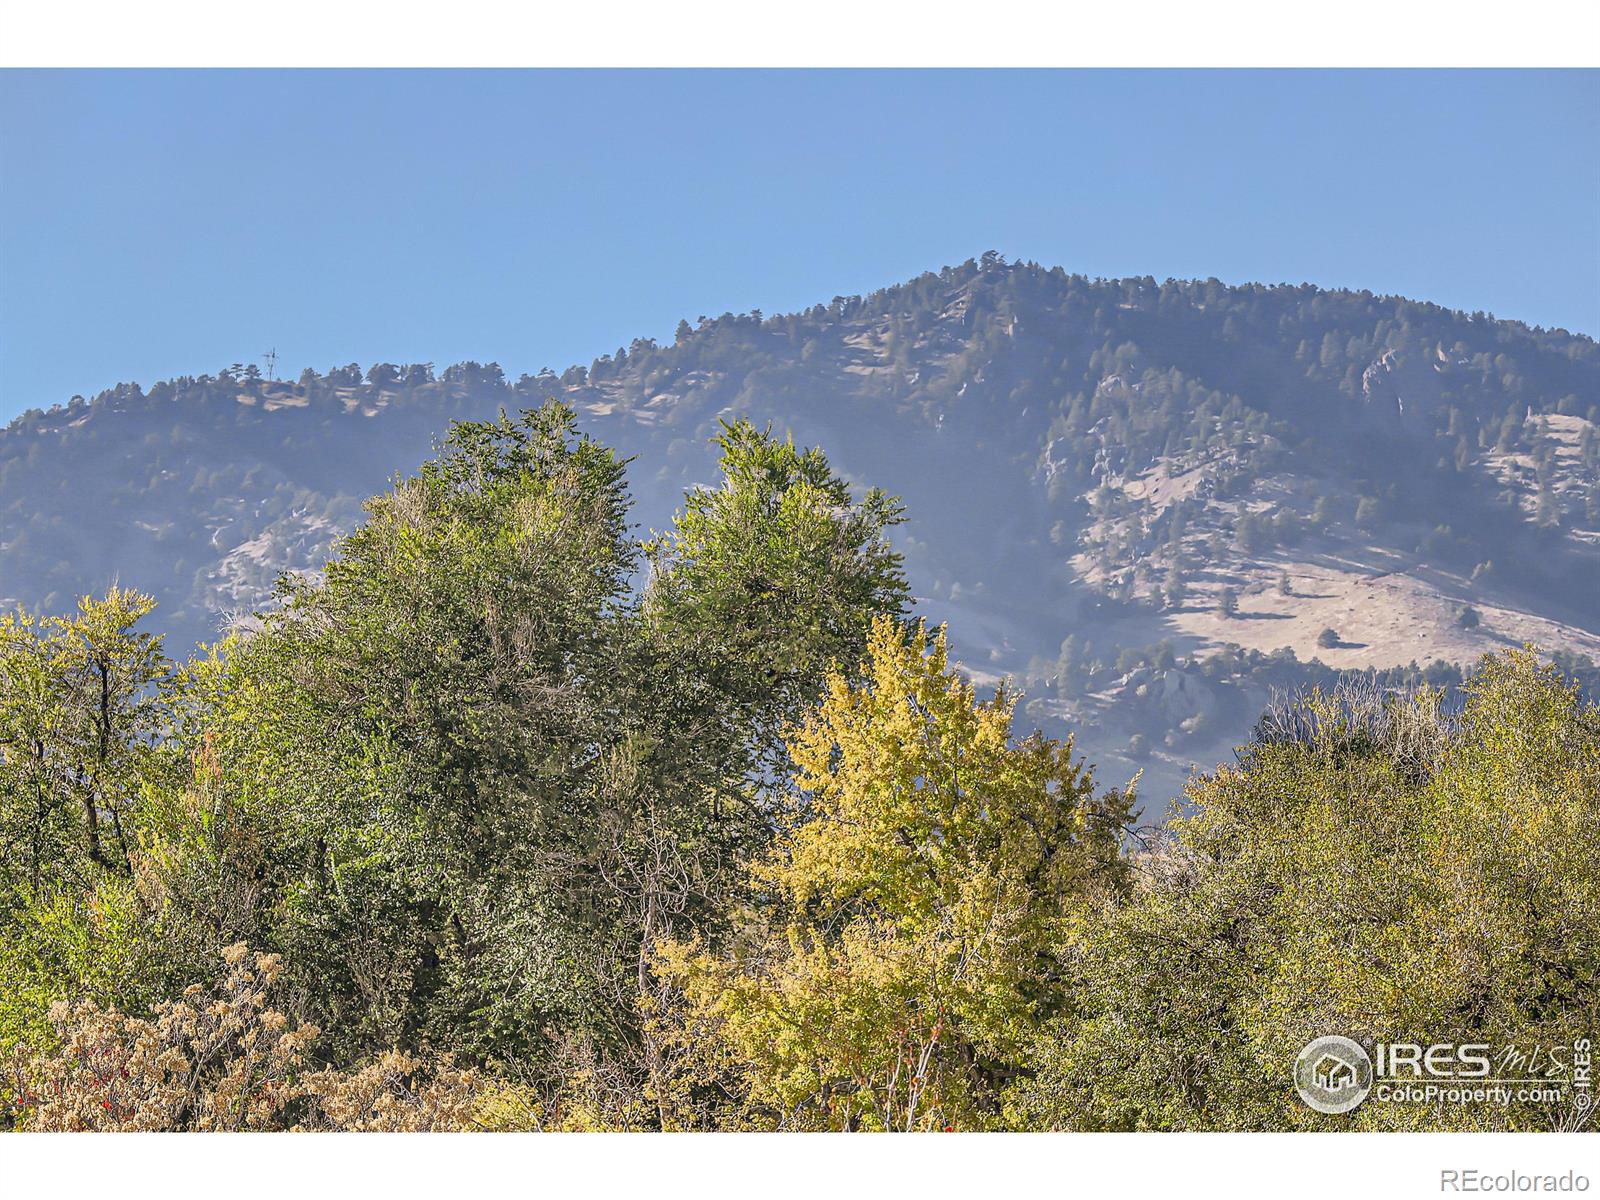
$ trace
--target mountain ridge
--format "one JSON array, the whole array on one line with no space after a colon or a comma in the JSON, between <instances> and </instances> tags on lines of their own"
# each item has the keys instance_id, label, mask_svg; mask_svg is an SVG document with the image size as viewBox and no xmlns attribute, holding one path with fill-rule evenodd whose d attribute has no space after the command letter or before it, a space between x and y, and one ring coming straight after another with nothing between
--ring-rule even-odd
<instances>
[{"instance_id":1,"label":"mountain ridge","mask_svg":"<svg viewBox=\"0 0 1600 1200\"><path fill-rule=\"evenodd\" d=\"M949 622L974 675L1023 679L1037 716L1094 729L1092 750L1178 775L1184 756L1217 754L1280 674L1317 678L1309 664L1446 678L1486 650L1531 639L1580 668L1600 644L1600 349L1591 338L1364 292L1209 281L1097 280L989 255L876 292L769 318L759 312L681 323L671 345L642 338L588 365L507 380L497 364L374 364L269 381L250 365L143 387L130 384L14 421L0 432L0 600L55 610L117 578L157 595L175 643L209 637L266 599L280 571L314 569L359 517L361 499L417 465L448 421L557 399L574 407L583 430L627 454L639 523L662 528L688 486L711 477L710 438L721 419L744 415L823 448L848 478L901 494L911 514L899 540L922 613Z\"/></svg>"}]
</instances>

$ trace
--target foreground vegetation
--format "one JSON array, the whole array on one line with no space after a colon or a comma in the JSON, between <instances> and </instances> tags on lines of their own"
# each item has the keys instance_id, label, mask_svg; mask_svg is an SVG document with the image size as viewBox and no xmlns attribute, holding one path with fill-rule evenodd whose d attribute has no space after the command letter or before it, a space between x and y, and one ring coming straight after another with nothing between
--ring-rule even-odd
<instances>
[{"instance_id":1,"label":"foreground vegetation","mask_svg":"<svg viewBox=\"0 0 1600 1200\"><path fill-rule=\"evenodd\" d=\"M944 633L909 620L905 577L884 536L901 511L881 492L855 497L823 458L740 422L722 428L722 486L690 492L672 529L643 543L630 535L623 464L554 404L519 418L457 425L435 460L376 500L320 579L290 578L260 627L179 665L143 627L153 602L117 588L66 618L0 618L0 1102L23 1129L997 1129L1551 1127L1568 1119L1553 1109L1367 1105L1348 1118L1319 1116L1294 1098L1290 1066L1311 1036L1553 1045L1600 1025L1600 714L1527 650L1485 659L1452 713L1434 692L1317 695L1268 715L1234 764L1193 782L1184 810L1160 831L1134 828L1134 786L1105 789L1066 741L1020 736L1009 691L981 698L948 661Z\"/></svg>"}]
</instances>

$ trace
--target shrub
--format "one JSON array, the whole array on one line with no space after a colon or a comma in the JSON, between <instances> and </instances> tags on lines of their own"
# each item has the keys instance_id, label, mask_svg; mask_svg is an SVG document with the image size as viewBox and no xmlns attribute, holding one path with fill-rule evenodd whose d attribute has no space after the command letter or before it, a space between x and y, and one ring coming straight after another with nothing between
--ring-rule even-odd
<instances>
[{"instance_id":1,"label":"shrub","mask_svg":"<svg viewBox=\"0 0 1600 1200\"><path fill-rule=\"evenodd\" d=\"M1463 710L1451 711L1436 690L1397 696L1371 682L1273 709L1234 763L1191 781L1186 811L1152 849L1136 851L1133 898L1062 956L1084 983L1074 1006L1062 1013L1010 1095L1009 1120L1032 1129L1577 1129L1588 1113L1580 1106L1519 1100L1504 1105L1367 1103L1348 1116L1325 1116L1300 1103L1288 1082L1297 1053L1312 1038L1333 1030L1368 1043L1410 1041L1565 1047L1600 1021L1600 925L1593 919L1600 897L1600 712L1528 651L1487 657L1467 685Z\"/></svg>"},{"instance_id":2,"label":"shrub","mask_svg":"<svg viewBox=\"0 0 1600 1200\"><path fill-rule=\"evenodd\" d=\"M196 983L185 989L182 999L157 1005L153 1021L142 1020L89 1001L56 1003L48 1014L55 1046L31 1054L19 1047L7 1068L4 1086L23 1129L45 1131L259 1130L280 1127L285 1110L298 1094L292 1079L318 1029L311 1025L293 1026L282 1012L267 1006L266 997L281 968L277 955L251 955L241 942L223 952L228 971L222 983L209 990Z\"/></svg>"},{"instance_id":3,"label":"shrub","mask_svg":"<svg viewBox=\"0 0 1600 1200\"><path fill-rule=\"evenodd\" d=\"M447 1056L431 1070L413 1056L392 1050L361 1069L305 1072L306 1053L321 1031L314 1025L295 1022L268 1002L282 966L278 955L251 953L243 942L222 951L227 973L217 986L189 985L180 1000L159 1003L148 1021L87 1001L57 1004L51 1009L52 1046L31 1051L19 1047L0 1071L0 1097L7 1099L18 1128L33 1131L218 1131L305 1129L364 1131L428 1131L469 1129L481 1093L477 1074L456 1069Z\"/></svg>"}]
</instances>

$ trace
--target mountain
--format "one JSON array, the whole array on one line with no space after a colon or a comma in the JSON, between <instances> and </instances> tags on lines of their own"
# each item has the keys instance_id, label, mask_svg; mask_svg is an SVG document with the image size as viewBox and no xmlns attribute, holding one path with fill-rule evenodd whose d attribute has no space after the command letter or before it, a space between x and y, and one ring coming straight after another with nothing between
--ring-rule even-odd
<instances>
[{"instance_id":1,"label":"mountain","mask_svg":"<svg viewBox=\"0 0 1600 1200\"><path fill-rule=\"evenodd\" d=\"M744 414L823 448L846 476L899 493L910 512L899 538L921 614L951 623L954 642L974 676L1021 679L1035 723L1068 723L1104 770L1145 768L1147 798L1172 794L1190 763L1212 765L1243 737L1270 691L1366 669L1383 682L1456 682L1479 653L1531 640L1588 683L1600 654L1600 354L1594 339L1373 293L1216 282L1091 279L989 255L891 288L775 317L755 312L681 323L670 346L643 339L587 366L507 380L496 364L353 366L274 381L251 366L107 392L21 417L0 433L0 602L57 611L114 580L155 593L174 649L206 638L267 601L278 573L318 567L360 516L360 500L421 461L449 421L560 399L576 409L583 430L629 454L638 522L664 527L687 486L712 477L710 438L719 419Z\"/></svg>"}]
</instances>

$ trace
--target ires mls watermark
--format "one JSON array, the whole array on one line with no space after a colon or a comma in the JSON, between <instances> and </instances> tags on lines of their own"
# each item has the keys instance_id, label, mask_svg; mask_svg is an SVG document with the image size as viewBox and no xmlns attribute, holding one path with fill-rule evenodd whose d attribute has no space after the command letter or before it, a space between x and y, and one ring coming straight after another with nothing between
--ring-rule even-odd
<instances>
[{"instance_id":1,"label":"ires mls watermark","mask_svg":"<svg viewBox=\"0 0 1600 1200\"><path fill-rule=\"evenodd\" d=\"M1482 1043L1377 1043L1370 1049L1349 1037L1332 1035L1315 1038L1302 1049L1294 1066L1294 1082L1301 1100L1317 1112L1336 1115L1352 1112L1369 1099L1399 1103L1569 1104L1580 1123L1587 1118L1594 1102L1592 1040L1578 1037L1569 1044L1496 1046Z\"/></svg>"},{"instance_id":2,"label":"ires mls watermark","mask_svg":"<svg viewBox=\"0 0 1600 1200\"><path fill-rule=\"evenodd\" d=\"M1375 1077L1372 1060L1365 1048L1351 1038L1331 1035L1315 1039L1304 1047L1297 1059L1294 1074L1296 1087L1303 1101L1316 1111L1327 1114L1343 1114L1354 1110L1367 1098Z\"/></svg>"}]
</instances>

